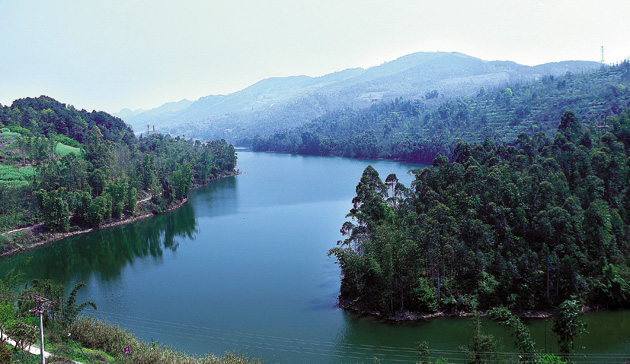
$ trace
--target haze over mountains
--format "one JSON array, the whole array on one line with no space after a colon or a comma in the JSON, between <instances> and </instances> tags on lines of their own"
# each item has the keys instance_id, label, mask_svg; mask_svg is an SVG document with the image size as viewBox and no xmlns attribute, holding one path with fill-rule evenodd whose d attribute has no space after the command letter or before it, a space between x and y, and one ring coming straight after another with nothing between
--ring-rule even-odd
<instances>
[{"instance_id":1,"label":"haze over mountains","mask_svg":"<svg viewBox=\"0 0 630 364\"><path fill-rule=\"evenodd\" d=\"M440 96L431 102L437 104L439 100L472 95L478 92L481 86L488 88L505 87L511 84L536 80L547 74L556 75L589 71L601 67L601 63L584 61L570 61L551 63L535 66L527 66L508 61L486 61L459 53L414 53L369 69L353 68L319 77L297 76L265 79L243 90L227 95L210 95L193 102L188 100L168 103L149 111L125 109L115 115L126 121L137 132L145 131L148 124L155 125L156 131L206 140L220 138L238 144L257 135L266 136L278 131L299 126L328 112L346 108L365 108L376 102L392 100L401 97L405 99L424 99L428 93L437 90Z\"/></svg>"}]
</instances>

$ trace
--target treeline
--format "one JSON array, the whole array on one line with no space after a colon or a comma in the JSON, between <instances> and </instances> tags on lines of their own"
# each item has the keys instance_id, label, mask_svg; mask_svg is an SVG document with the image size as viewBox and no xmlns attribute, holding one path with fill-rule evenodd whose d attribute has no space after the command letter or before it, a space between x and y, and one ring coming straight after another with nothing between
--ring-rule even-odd
<instances>
[{"instance_id":1,"label":"treeline","mask_svg":"<svg viewBox=\"0 0 630 364\"><path fill-rule=\"evenodd\" d=\"M155 214L163 211L173 204L184 199L192 186L204 184L216 177L234 172L236 157L234 147L223 140L205 143L155 134L145 137L136 138L131 129L121 120L102 112L79 111L45 96L17 100L10 106L0 107L0 128L12 137L0 142L0 160L3 166L18 169L26 166L35 169L27 182L15 183L0 178L0 223L2 230L43 222L46 229L54 231L67 231L77 227L96 227L111 219L135 215L138 198L151 197L150 208ZM72 152L59 153L59 145L66 145Z\"/></svg>"},{"instance_id":2,"label":"treeline","mask_svg":"<svg viewBox=\"0 0 630 364\"><path fill-rule=\"evenodd\" d=\"M607 121L608 129L583 128L575 113L568 111L563 114L555 138L541 131L531 136L523 132L512 144L496 143L489 139L480 144L457 143L451 159L438 154L430 167L413 171L416 177L410 188L403 186L392 173L383 181L371 166L366 168L356 190L353 206L341 231L347 237L328 253L337 257L342 273L340 302L358 309L391 315L409 310L428 312L443 311L452 312L503 305L515 310L547 309L573 297L587 305L611 308L630 307L630 157L630 111Z\"/></svg>"},{"instance_id":3,"label":"treeline","mask_svg":"<svg viewBox=\"0 0 630 364\"><path fill-rule=\"evenodd\" d=\"M486 90L483 86L476 96L451 100L444 99L437 90L428 93L420 100L398 100L388 103L378 103L367 109L361 110L350 109L329 113L298 128L279 132L269 137L257 137L251 140L254 151L267 151L360 158L388 158L430 164L437 152L450 156L458 140L479 144L488 138L496 142L510 142L523 132L531 134L542 131L548 133L555 132L557 118L566 110L573 110L585 127L598 123L609 116L616 116L630 106L630 62L626 61L621 64L582 74L567 74L563 76L546 76L535 82L514 85L496 90Z\"/></svg>"},{"instance_id":4,"label":"treeline","mask_svg":"<svg viewBox=\"0 0 630 364\"><path fill-rule=\"evenodd\" d=\"M13 131L17 131L27 136L40 136L51 138L56 135L66 137L75 141L79 144L85 144L88 133L94 126L98 127L105 140L116 143L133 144L136 139L132 130L119 118L114 117L104 112L98 111L87 112L86 110L77 110L71 105L65 105L47 96L41 96L37 98L27 98L15 100L11 106L0 106L0 123Z\"/></svg>"}]
</instances>

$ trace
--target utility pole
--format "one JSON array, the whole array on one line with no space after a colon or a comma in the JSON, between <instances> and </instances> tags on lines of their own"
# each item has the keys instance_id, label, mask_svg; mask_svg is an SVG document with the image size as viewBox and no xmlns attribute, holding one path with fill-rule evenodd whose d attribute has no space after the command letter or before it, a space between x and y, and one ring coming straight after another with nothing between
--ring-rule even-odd
<instances>
[{"instance_id":1,"label":"utility pole","mask_svg":"<svg viewBox=\"0 0 630 364\"><path fill-rule=\"evenodd\" d=\"M598 143L601 142L601 129L606 129L610 127L610 126L606 124L606 119L604 119L604 125L596 125L595 128L597 128L598 132ZM606 130L603 131L606 132Z\"/></svg>"},{"instance_id":2,"label":"utility pole","mask_svg":"<svg viewBox=\"0 0 630 364\"><path fill-rule=\"evenodd\" d=\"M44 347L43 321L43 313L53 302L42 296L36 293L26 295L25 299L26 298L34 302L36 306L32 309L28 311L35 313L39 315L40 337L40 344L41 364L45 364Z\"/></svg>"}]
</instances>

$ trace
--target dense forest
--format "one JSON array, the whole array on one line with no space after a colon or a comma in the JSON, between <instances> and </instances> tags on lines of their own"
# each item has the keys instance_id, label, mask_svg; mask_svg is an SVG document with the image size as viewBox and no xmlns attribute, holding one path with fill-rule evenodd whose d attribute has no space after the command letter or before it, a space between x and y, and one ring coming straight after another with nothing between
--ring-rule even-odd
<instances>
[{"instance_id":1,"label":"dense forest","mask_svg":"<svg viewBox=\"0 0 630 364\"><path fill-rule=\"evenodd\" d=\"M370 165L366 168L357 186L352 208L340 231L347 237L328 253L336 257L342 271L340 301L347 307L389 315L400 314L408 310L426 312L452 312L503 305L514 310L549 309L568 299L578 299L584 304L596 307L615 308L630 306L630 153L630 110L606 120L607 128L584 128L575 113L568 111L562 114L555 137L540 131L532 135L523 132L511 143L498 143L487 137L483 143L473 144L463 141L456 143L451 159L438 154L430 167L413 171L415 179L409 188L399 183L395 175L388 175L384 181Z\"/></svg>"},{"instance_id":2,"label":"dense forest","mask_svg":"<svg viewBox=\"0 0 630 364\"><path fill-rule=\"evenodd\" d=\"M272 151L304 154L341 156L357 158L387 158L429 164L437 153L450 156L457 142L480 143L488 138L496 142L511 142L522 132L533 134L540 131L553 134L560 115L566 110L573 110L584 127L599 123L609 116L615 116L630 106L630 62L626 61L616 66L602 66L601 70L580 74L568 73L562 76L546 76L535 82L515 84L492 90L481 87L477 95L472 97L452 99L445 98L436 90L426 93L423 99L406 100L400 99L387 103L375 103L371 108L360 110L348 109L329 113L298 128L279 132L269 137L257 137L251 140L254 151Z\"/></svg>"},{"instance_id":3,"label":"dense forest","mask_svg":"<svg viewBox=\"0 0 630 364\"><path fill-rule=\"evenodd\" d=\"M103 112L87 112L59 102L49 97L42 96L38 98L27 98L14 101L12 105L0 107L0 230L5 231L17 227L33 225L41 222L46 230L63 232L89 227L97 227L108 221L117 220L137 214L137 203L140 199L147 200L144 209L158 213L184 200L192 185L202 185L219 176L233 174L236 161L235 148L223 140L204 143L197 141L154 134L138 138L122 120ZM10 237L2 235L0 252L14 246Z\"/></svg>"}]
</instances>

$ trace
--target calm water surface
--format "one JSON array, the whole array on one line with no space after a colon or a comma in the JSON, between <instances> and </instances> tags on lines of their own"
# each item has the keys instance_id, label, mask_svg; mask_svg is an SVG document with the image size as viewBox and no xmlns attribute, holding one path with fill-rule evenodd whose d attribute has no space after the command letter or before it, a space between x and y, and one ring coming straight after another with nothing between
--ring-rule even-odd
<instances>
[{"instance_id":1,"label":"calm water surface","mask_svg":"<svg viewBox=\"0 0 630 364\"><path fill-rule=\"evenodd\" d=\"M155 340L170 346L197 354L239 351L272 363L338 363L371 362L374 356L386 362L415 362L414 342L426 339L439 356L452 357L450 352L470 340L468 320L451 318L404 324L391 324L345 312L335 307L339 284L339 269L325 253L341 238L339 230L350 208L356 185L364 168L370 163L379 171L383 180L393 171L407 187L413 178L406 171L419 166L386 161L372 161L248 152L240 151L237 167L245 174L215 182L192 192L188 203L178 210L130 224L67 239L0 261L0 271L20 265L29 278L48 278L70 285L83 280L89 285L82 297L97 302L98 311L89 314L124 327L146 340ZM586 348L583 352L602 354L630 353L630 312L589 313L586 317L591 334L577 344ZM549 334L550 322L535 320L529 324L540 348L551 351L557 349ZM505 350L512 350L509 337L496 325L484 321L486 331L504 337Z\"/></svg>"}]
</instances>

